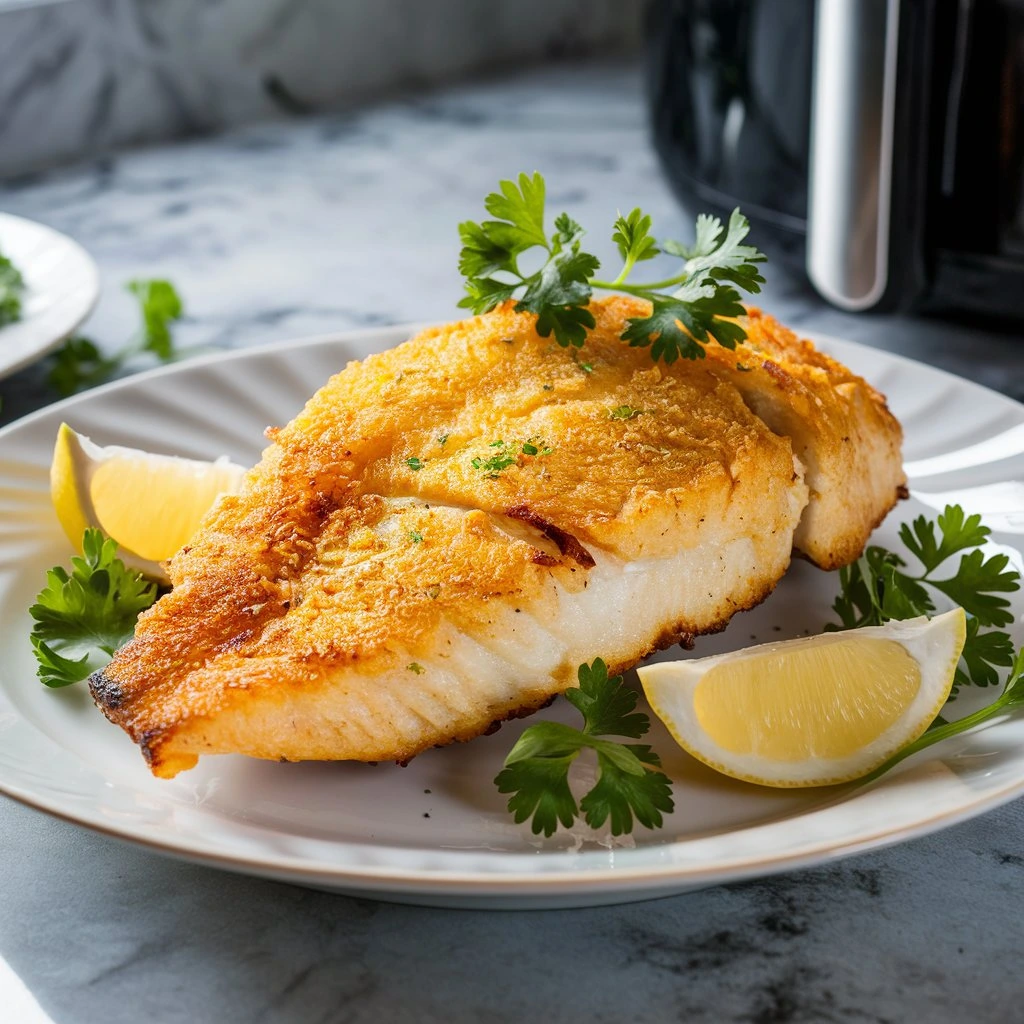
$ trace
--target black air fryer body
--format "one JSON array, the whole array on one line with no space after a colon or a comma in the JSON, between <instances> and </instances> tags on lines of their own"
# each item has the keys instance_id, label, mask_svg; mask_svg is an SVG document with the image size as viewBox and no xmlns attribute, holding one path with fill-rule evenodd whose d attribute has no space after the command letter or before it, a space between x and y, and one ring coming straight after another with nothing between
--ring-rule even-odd
<instances>
[{"instance_id":1,"label":"black air fryer body","mask_svg":"<svg viewBox=\"0 0 1024 1024\"><path fill-rule=\"evenodd\" d=\"M879 310L921 305L965 307L1024 318L1024 0L654 0L650 22L650 98L656 142L668 176L687 206L726 214L738 204L752 221L758 243L802 269L825 299L849 310Z\"/></svg>"}]
</instances>

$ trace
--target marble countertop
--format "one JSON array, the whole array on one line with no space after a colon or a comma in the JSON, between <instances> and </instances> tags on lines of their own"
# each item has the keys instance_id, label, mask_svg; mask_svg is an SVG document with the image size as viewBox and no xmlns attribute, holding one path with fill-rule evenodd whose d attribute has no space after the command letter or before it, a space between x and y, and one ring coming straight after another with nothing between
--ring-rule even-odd
<instances>
[{"instance_id":1,"label":"marble countertop","mask_svg":"<svg viewBox=\"0 0 1024 1024\"><path fill-rule=\"evenodd\" d=\"M6 1009L22 1007L14 1018L70 1024L195 1021L221 1024L491 1020L751 1022L1003 1022L1020 1018L1024 989L1017 960L1024 935L1024 802L893 849L772 879L726 886L657 902L585 911L461 912L403 907L315 892L164 859L4 801L0 805L0 955L14 974L0 974ZM354 326L451 317L459 294L454 225L479 211L481 198L501 176L535 167L547 173L551 198L586 224L605 224L610 206L644 205L665 234L686 235L686 220L661 178L646 136L638 76L631 68L585 66L547 71L393 103L353 114L248 128L218 138L128 153L75 169L0 184L0 209L45 222L74 236L97 257L106 287L86 333L112 348L134 328L132 304L119 285L133 277L167 276L177 283L188 307L178 338L187 346L240 346ZM775 271L762 303L795 328L848 337L915 356L1024 399L1024 342L1016 333L944 320L850 317L823 306L803 285ZM53 400L37 367L0 383L5 422Z\"/></svg>"}]
</instances>

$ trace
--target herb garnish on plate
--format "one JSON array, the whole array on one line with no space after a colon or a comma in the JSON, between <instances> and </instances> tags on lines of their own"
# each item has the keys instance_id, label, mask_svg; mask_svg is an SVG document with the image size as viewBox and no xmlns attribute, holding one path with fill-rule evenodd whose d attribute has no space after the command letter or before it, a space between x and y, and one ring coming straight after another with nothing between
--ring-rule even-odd
<instances>
[{"instance_id":1,"label":"herb garnish on plate","mask_svg":"<svg viewBox=\"0 0 1024 1024\"><path fill-rule=\"evenodd\" d=\"M999 682L999 670L1014 664L1014 646L1010 635L999 629L1013 622L1008 600L998 595L1018 591L1021 576L1009 566L1009 556L999 553L986 557L982 548L991 533L978 515L966 516L959 505L947 506L934 523L923 516L900 526L899 538L925 571L914 575L902 556L872 544L856 562L839 570L841 592L833 606L845 629L882 625L892 619L906 619L934 613L936 608L931 591L939 591L967 612L967 639L955 678L953 695L963 685L990 686ZM963 551L955 575L936 578L935 573L955 555Z\"/></svg>"},{"instance_id":2,"label":"herb garnish on plate","mask_svg":"<svg viewBox=\"0 0 1024 1024\"><path fill-rule=\"evenodd\" d=\"M46 585L29 611L35 622L31 635L39 680L49 687L62 687L81 681L108 663L117 649L131 639L139 614L155 602L158 587L139 573L128 569L116 555L118 544L94 528L86 528L83 538L83 555L71 558L71 573L59 565L48 571Z\"/></svg>"},{"instance_id":3,"label":"herb garnish on plate","mask_svg":"<svg viewBox=\"0 0 1024 1024\"><path fill-rule=\"evenodd\" d=\"M553 335L559 346L581 348L596 321L587 307L595 288L649 299L653 306L649 315L629 318L621 338L633 347L650 347L653 360L700 359L710 338L730 350L746 337L744 330L733 318L745 315L739 290L756 294L764 280L757 266L766 259L755 247L742 244L750 229L747 219L736 209L725 228L718 218L703 214L696 219L695 240L690 246L670 239L658 243L651 233L651 218L638 208L615 219L612 236L623 262L614 280L598 280L599 259L582 249L583 228L565 212L556 216L550 236L545 225L545 180L536 172L531 177L522 172L516 181L503 181L485 200L485 209L495 219L460 224L461 251L459 265L467 293L459 305L479 314L489 311L503 301L516 298L516 311L537 314L536 332L543 337ZM683 261L679 271L661 280L637 283L629 280L636 265L663 253ZM523 269L521 261L539 255L542 264L530 273Z\"/></svg>"},{"instance_id":4,"label":"herb garnish on plate","mask_svg":"<svg viewBox=\"0 0 1024 1024\"><path fill-rule=\"evenodd\" d=\"M649 745L618 742L608 736L640 738L651 728L648 715L634 711L638 695L623 684L622 675L609 678L606 664L599 658L591 664L578 666L579 686L566 690L563 695L585 719L582 730L549 720L526 728L505 760L505 766L494 781L500 793L512 793L507 806L518 824L530 819L532 832L551 836L560 824L569 828L582 811L589 826L597 828L609 820L613 836L631 832L635 819L650 829L663 825L663 814L674 810L670 779L660 770L661 760ZM599 772L597 782L578 803L567 782L571 764L587 748L596 754Z\"/></svg>"}]
</instances>

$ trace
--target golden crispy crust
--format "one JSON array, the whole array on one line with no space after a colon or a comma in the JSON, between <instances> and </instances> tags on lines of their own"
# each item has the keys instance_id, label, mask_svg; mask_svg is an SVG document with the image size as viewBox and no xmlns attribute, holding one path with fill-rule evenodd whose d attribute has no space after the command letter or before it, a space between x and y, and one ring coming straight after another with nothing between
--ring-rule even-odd
<instances>
[{"instance_id":1,"label":"golden crispy crust","mask_svg":"<svg viewBox=\"0 0 1024 1024\"><path fill-rule=\"evenodd\" d=\"M427 331L397 348L350 365L318 392L290 425L270 433L273 441L239 495L222 499L169 567L174 589L141 618L135 637L90 684L97 704L141 745L156 775L169 776L194 764L200 753L236 751L271 758L405 759L436 743L469 738L520 709L535 707L573 683L577 663L598 656L623 669L660 646L724 627L732 614L765 598L786 568L795 536L807 556L828 567L855 558L901 486L898 427L875 391L755 310L749 318L750 344L732 353L710 345L706 360L662 366L619 340L626 318L643 311L644 304L620 297L593 304L597 325L580 355L536 336L533 318L505 306L485 316ZM496 453L514 460L493 473L483 466ZM622 405L640 411L629 419L610 416Z\"/></svg>"}]
</instances>

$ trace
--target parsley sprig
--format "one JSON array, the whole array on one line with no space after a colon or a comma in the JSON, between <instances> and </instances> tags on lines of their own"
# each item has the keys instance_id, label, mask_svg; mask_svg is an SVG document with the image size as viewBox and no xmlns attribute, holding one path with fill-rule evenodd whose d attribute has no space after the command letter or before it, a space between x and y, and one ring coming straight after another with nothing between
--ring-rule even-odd
<instances>
[{"instance_id":1,"label":"parsley sprig","mask_svg":"<svg viewBox=\"0 0 1024 1024\"><path fill-rule=\"evenodd\" d=\"M104 537L100 529L86 528L83 538L83 555L71 558L72 572L58 565L47 572L47 583L28 612L35 621L31 634L31 641L38 664L37 673L41 682L50 687L63 687L80 681L109 662L115 651L131 638L139 614L154 603L157 595L157 585L130 569L116 556L117 542Z\"/></svg>"},{"instance_id":2,"label":"parsley sprig","mask_svg":"<svg viewBox=\"0 0 1024 1024\"><path fill-rule=\"evenodd\" d=\"M1000 670L1014 664L1014 647L1011 637L1000 629L1013 621L1009 600L999 595L1018 591L1021 576L1009 566L1007 554L986 555L983 548L991 532L977 515L966 516L960 505L948 505L934 522L921 515L910 524L901 524L899 538L925 571L914 574L903 557L880 546L869 546L858 561L840 571L840 593L833 606L844 628L880 625L892 619L903 619L932 614L936 609L932 591L940 592L967 612L967 640L954 678L954 695L962 685L990 686L999 683ZM936 575L958 553L961 557L954 575Z\"/></svg>"},{"instance_id":3,"label":"parsley sprig","mask_svg":"<svg viewBox=\"0 0 1024 1024\"><path fill-rule=\"evenodd\" d=\"M757 294L764 280L757 266L766 259L756 248L743 243L750 225L737 208L725 228L717 217L699 215L692 246L668 239L659 244L651 233L652 219L638 208L614 221L612 238L623 262L619 274L611 282L594 277L600 261L580 247L584 229L565 212L556 216L550 236L545 226L545 180L537 172L499 183L499 191L486 196L485 208L493 219L459 224L462 246L459 262L467 293L459 305L484 314L505 300L517 298L515 310L536 313L538 335L553 338L564 347L581 348L595 321L588 307L594 288L622 292L651 301L650 315L630 318L621 337L633 347L650 347L653 361L704 358L704 346L712 339L732 350L745 336L745 330L732 319L745 313L739 290ZM677 273L661 280L640 283L629 281L635 266L662 253L683 260ZM540 267L529 274L520 266L523 254L539 255Z\"/></svg>"},{"instance_id":4,"label":"parsley sprig","mask_svg":"<svg viewBox=\"0 0 1024 1024\"><path fill-rule=\"evenodd\" d=\"M183 317L183 302L171 282L159 279L140 279L127 282L126 289L139 303L140 327L126 345L111 356L105 356L95 342L85 337L75 336L69 338L53 357L47 380L61 395L67 396L109 380L128 359L143 353L152 353L160 362L170 362L179 355L174 344L172 325Z\"/></svg>"},{"instance_id":5,"label":"parsley sprig","mask_svg":"<svg viewBox=\"0 0 1024 1024\"><path fill-rule=\"evenodd\" d=\"M495 783L500 793L511 793L507 806L518 824L531 819L532 832L550 837L560 824L569 828L582 811L588 825L597 829L610 818L612 835L632 832L634 818L648 828L661 828L664 814L674 810L670 780L660 769L661 761L649 745L623 743L603 737L612 736L640 738L651 728L648 715L634 711L638 695L623 685L622 676L609 678L606 664L600 659L578 666L579 686L567 690L564 696L584 717L582 730L555 722L543 721L527 728L509 753ZM584 748L595 752L599 770L597 782L578 804L569 786L569 769Z\"/></svg>"},{"instance_id":6,"label":"parsley sprig","mask_svg":"<svg viewBox=\"0 0 1024 1024\"><path fill-rule=\"evenodd\" d=\"M22 304L25 288L25 284L22 274L9 258L0 253L0 327L8 325L21 319Z\"/></svg>"}]
</instances>

